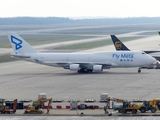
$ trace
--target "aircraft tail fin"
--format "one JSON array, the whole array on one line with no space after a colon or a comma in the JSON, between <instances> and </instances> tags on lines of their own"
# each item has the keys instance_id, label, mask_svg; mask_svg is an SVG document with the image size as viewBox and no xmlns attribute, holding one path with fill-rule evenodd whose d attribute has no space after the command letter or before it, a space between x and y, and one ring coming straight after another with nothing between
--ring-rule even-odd
<instances>
[{"instance_id":1,"label":"aircraft tail fin","mask_svg":"<svg viewBox=\"0 0 160 120\"><path fill-rule=\"evenodd\" d=\"M37 51L33 48L31 47L33 46L31 46L22 38L17 34L15 33L9 33L8 36L9 40L14 51L14 53L17 53L15 54L20 53L37 53Z\"/></svg>"},{"instance_id":2,"label":"aircraft tail fin","mask_svg":"<svg viewBox=\"0 0 160 120\"><path fill-rule=\"evenodd\" d=\"M117 37L115 35L111 35L112 40L115 47L117 51L123 50L130 51Z\"/></svg>"}]
</instances>

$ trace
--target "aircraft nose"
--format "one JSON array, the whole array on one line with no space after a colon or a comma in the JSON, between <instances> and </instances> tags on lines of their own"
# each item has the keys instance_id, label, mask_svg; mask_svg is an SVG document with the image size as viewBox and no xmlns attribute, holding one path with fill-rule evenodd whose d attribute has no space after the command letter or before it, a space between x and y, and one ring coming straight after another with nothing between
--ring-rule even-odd
<instances>
[{"instance_id":1,"label":"aircraft nose","mask_svg":"<svg viewBox=\"0 0 160 120\"><path fill-rule=\"evenodd\" d=\"M156 59L154 57L150 56L150 62L152 63L156 62Z\"/></svg>"}]
</instances>

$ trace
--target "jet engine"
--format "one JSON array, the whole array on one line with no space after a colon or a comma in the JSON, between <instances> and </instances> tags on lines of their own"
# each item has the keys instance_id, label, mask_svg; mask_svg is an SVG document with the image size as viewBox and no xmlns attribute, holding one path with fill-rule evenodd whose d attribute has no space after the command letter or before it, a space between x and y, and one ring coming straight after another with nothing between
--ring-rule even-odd
<instances>
[{"instance_id":1,"label":"jet engine","mask_svg":"<svg viewBox=\"0 0 160 120\"><path fill-rule=\"evenodd\" d=\"M101 65L94 65L93 68L94 71L99 72L103 71L103 66Z\"/></svg>"},{"instance_id":2,"label":"jet engine","mask_svg":"<svg viewBox=\"0 0 160 120\"><path fill-rule=\"evenodd\" d=\"M71 64L70 66L70 70L77 71L80 69L79 64Z\"/></svg>"}]
</instances>

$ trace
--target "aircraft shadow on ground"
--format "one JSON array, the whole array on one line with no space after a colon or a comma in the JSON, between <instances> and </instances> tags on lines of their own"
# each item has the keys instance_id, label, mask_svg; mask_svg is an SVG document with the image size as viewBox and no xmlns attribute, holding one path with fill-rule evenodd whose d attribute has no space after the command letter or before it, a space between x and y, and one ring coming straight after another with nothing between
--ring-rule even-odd
<instances>
[{"instance_id":1,"label":"aircraft shadow on ground","mask_svg":"<svg viewBox=\"0 0 160 120\"><path fill-rule=\"evenodd\" d=\"M133 72L113 72L103 71L105 72L100 72L86 73L79 73L75 72L61 73L54 73L54 75L60 75L64 76L75 75L95 75L99 74L97 75L102 74L102 75L106 74L104 75L111 74L118 74L116 75L121 74L132 74L133 76L133 74L137 75L142 74L149 74L145 72L143 73L144 72L140 73L135 72L137 71Z\"/></svg>"},{"instance_id":2,"label":"aircraft shadow on ground","mask_svg":"<svg viewBox=\"0 0 160 120\"><path fill-rule=\"evenodd\" d=\"M137 75L144 74L148 74L148 72L137 73L136 71L134 72L126 72L128 71L124 72L126 71L122 72L113 72L107 71L99 72L85 73L80 73L68 71L69 72L62 72L56 73L52 72L46 73L41 72L39 73L26 73L28 72L21 74L23 73L10 74L6 74L8 77L8 75L11 76L18 76L16 75L21 76L29 75L30 77L33 76L48 76L46 75L51 76L64 76L79 75L77 76L86 75L110 75L108 74L120 75L124 74L125 75L133 75L133 74Z\"/></svg>"}]
</instances>

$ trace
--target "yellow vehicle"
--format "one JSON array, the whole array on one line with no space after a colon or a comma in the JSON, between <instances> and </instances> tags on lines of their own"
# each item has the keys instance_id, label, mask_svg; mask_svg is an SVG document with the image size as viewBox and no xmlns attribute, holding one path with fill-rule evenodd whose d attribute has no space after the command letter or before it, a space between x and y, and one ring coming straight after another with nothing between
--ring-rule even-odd
<instances>
[{"instance_id":1,"label":"yellow vehicle","mask_svg":"<svg viewBox=\"0 0 160 120\"><path fill-rule=\"evenodd\" d=\"M121 99L112 98L112 100L109 96L106 107L106 110L108 106L110 101L119 102L117 103L122 103L122 106L118 107L119 108L114 108L114 110L118 110L119 114L120 113L126 114L128 112L132 112L132 114L136 114L138 109L139 109L138 105L130 102L131 101L128 101Z\"/></svg>"},{"instance_id":2,"label":"yellow vehicle","mask_svg":"<svg viewBox=\"0 0 160 120\"><path fill-rule=\"evenodd\" d=\"M36 104L33 103L33 105L32 106L29 106L26 109L24 113L24 114L43 114L44 112L42 109L40 109L40 107L39 107L39 103L40 105L44 105L44 102L48 102L48 107L47 107L47 114L49 113L49 107L52 101L52 98L51 99L43 98L42 99L39 99L37 100ZM49 102L48 101L49 101Z\"/></svg>"},{"instance_id":3,"label":"yellow vehicle","mask_svg":"<svg viewBox=\"0 0 160 120\"><path fill-rule=\"evenodd\" d=\"M152 113L154 113L158 110L160 110L160 99L152 99L154 100L150 100L150 105L153 107L150 108Z\"/></svg>"},{"instance_id":4,"label":"yellow vehicle","mask_svg":"<svg viewBox=\"0 0 160 120\"><path fill-rule=\"evenodd\" d=\"M153 100L149 100L151 101L143 101L143 103L139 104L139 110L142 112L140 113L145 113L147 111L151 110L153 102ZM150 103L151 103L151 104L150 105Z\"/></svg>"},{"instance_id":5,"label":"yellow vehicle","mask_svg":"<svg viewBox=\"0 0 160 120\"><path fill-rule=\"evenodd\" d=\"M4 100L6 99L0 98L0 110L9 110L9 109L8 105L7 107Z\"/></svg>"},{"instance_id":6,"label":"yellow vehicle","mask_svg":"<svg viewBox=\"0 0 160 120\"><path fill-rule=\"evenodd\" d=\"M147 111L151 110L152 113L154 113L158 110L160 110L160 99L152 99L154 100L144 101L142 102L144 103L139 106L139 110L143 113L145 113Z\"/></svg>"},{"instance_id":7,"label":"yellow vehicle","mask_svg":"<svg viewBox=\"0 0 160 120\"><path fill-rule=\"evenodd\" d=\"M124 101L123 104L122 113L125 114L129 111L130 112L132 112L132 114L136 114L139 108L138 105L127 101Z\"/></svg>"},{"instance_id":8,"label":"yellow vehicle","mask_svg":"<svg viewBox=\"0 0 160 120\"><path fill-rule=\"evenodd\" d=\"M108 97L107 103L105 108L104 106L104 111L107 112L108 112L107 109L110 102L111 101L118 102L119 103L123 103L125 101L122 99L112 98ZM114 109L117 110L120 112L118 113L122 113L123 112L118 109Z\"/></svg>"},{"instance_id":9,"label":"yellow vehicle","mask_svg":"<svg viewBox=\"0 0 160 120\"><path fill-rule=\"evenodd\" d=\"M13 109L9 109L9 106L6 106L4 103L4 107L2 104L0 111L1 114L12 114L16 112L17 104L17 100L16 98L13 102Z\"/></svg>"}]
</instances>

